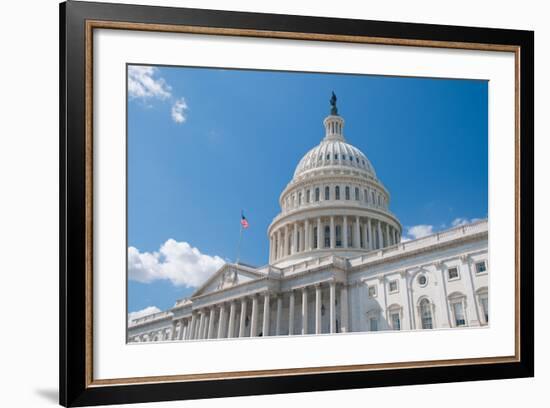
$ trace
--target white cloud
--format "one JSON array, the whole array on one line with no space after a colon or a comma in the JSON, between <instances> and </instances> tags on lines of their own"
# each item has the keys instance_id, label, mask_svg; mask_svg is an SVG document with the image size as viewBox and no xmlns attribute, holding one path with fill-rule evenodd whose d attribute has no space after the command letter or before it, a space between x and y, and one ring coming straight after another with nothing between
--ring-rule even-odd
<instances>
[{"instance_id":1,"label":"white cloud","mask_svg":"<svg viewBox=\"0 0 550 408\"><path fill-rule=\"evenodd\" d=\"M129 321L149 315L160 312L161 311L158 307L154 306L150 306L138 311L128 313L128 319Z\"/></svg>"},{"instance_id":2,"label":"white cloud","mask_svg":"<svg viewBox=\"0 0 550 408\"><path fill-rule=\"evenodd\" d=\"M408 235L410 239L416 239L424 237L430 235L434 233L433 229L433 225L414 225L416 226L408 227L407 230L407 235Z\"/></svg>"},{"instance_id":3,"label":"white cloud","mask_svg":"<svg viewBox=\"0 0 550 408\"><path fill-rule=\"evenodd\" d=\"M455 227L464 225L472 223L481 220L478 218L474 218L470 219L464 218L456 218L451 222L452 227Z\"/></svg>"},{"instance_id":4,"label":"white cloud","mask_svg":"<svg viewBox=\"0 0 550 408\"><path fill-rule=\"evenodd\" d=\"M182 123L186 121L186 112L188 107L184 98L183 97L178 99L174 102L174 103L171 110L171 116L175 123Z\"/></svg>"},{"instance_id":5,"label":"white cloud","mask_svg":"<svg viewBox=\"0 0 550 408\"><path fill-rule=\"evenodd\" d=\"M130 98L146 100L151 98L155 98L163 100L170 98L172 96L171 92L171 88L162 77L157 76L158 69L150 66L128 66L128 93Z\"/></svg>"},{"instance_id":6,"label":"white cloud","mask_svg":"<svg viewBox=\"0 0 550 408\"><path fill-rule=\"evenodd\" d=\"M128 273L129 279L144 283L148 283L158 280L170 280L173 284L178 286L195 287L199 286L225 263L220 257L203 254L196 248L193 247L186 242L178 242L172 239L168 239L160 248L158 252L140 252L136 247L128 247Z\"/></svg>"}]
</instances>

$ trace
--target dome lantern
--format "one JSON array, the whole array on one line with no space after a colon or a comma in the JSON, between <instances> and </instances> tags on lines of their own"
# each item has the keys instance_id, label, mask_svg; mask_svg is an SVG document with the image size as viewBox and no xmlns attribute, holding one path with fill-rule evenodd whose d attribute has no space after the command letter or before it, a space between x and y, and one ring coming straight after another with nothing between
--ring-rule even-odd
<instances>
[{"instance_id":1,"label":"dome lantern","mask_svg":"<svg viewBox=\"0 0 550 408\"><path fill-rule=\"evenodd\" d=\"M338 114L338 110L336 104L337 99L335 94L333 91L330 101L331 106L330 115L324 119L325 132L325 136L324 140L336 140L345 141L343 134L344 121L342 117Z\"/></svg>"}]
</instances>

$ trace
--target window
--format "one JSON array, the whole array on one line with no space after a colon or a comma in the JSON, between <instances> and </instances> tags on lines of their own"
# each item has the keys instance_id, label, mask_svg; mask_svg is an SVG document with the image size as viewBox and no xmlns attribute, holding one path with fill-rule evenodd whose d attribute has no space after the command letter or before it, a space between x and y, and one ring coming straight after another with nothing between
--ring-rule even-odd
<instances>
[{"instance_id":1,"label":"window","mask_svg":"<svg viewBox=\"0 0 550 408\"><path fill-rule=\"evenodd\" d=\"M400 313L398 312L392 312L390 315L390 319L393 331L394 330L399 330L401 329L400 324Z\"/></svg>"},{"instance_id":2,"label":"window","mask_svg":"<svg viewBox=\"0 0 550 408\"><path fill-rule=\"evenodd\" d=\"M452 303L452 308L456 327L465 326L466 324L463 305L462 301L457 301L459 302Z\"/></svg>"},{"instance_id":3,"label":"window","mask_svg":"<svg viewBox=\"0 0 550 408\"><path fill-rule=\"evenodd\" d=\"M370 318L369 321L370 331L378 331L378 319L376 318Z\"/></svg>"},{"instance_id":4,"label":"window","mask_svg":"<svg viewBox=\"0 0 550 408\"><path fill-rule=\"evenodd\" d=\"M325 189L325 195L324 199L326 200L330 200L330 190L329 186L326 186Z\"/></svg>"},{"instance_id":5,"label":"window","mask_svg":"<svg viewBox=\"0 0 550 408\"><path fill-rule=\"evenodd\" d=\"M313 230L313 249L318 248L318 241L317 239L318 231L317 227L314 227Z\"/></svg>"},{"instance_id":6,"label":"window","mask_svg":"<svg viewBox=\"0 0 550 408\"><path fill-rule=\"evenodd\" d=\"M325 248L329 248L330 246L330 228L329 226L325 226L324 233L324 246Z\"/></svg>"},{"instance_id":7,"label":"window","mask_svg":"<svg viewBox=\"0 0 550 408\"><path fill-rule=\"evenodd\" d=\"M342 156L343 161L344 160L346 160L346 156L344 153Z\"/></svg>"},{"instance_id":8,"label":"window","mask_svg":"<svg viewBox=\"0 0 550 408\"><path fill-rule=\"evenodd\" d=\"M481 273L486 272L486 265L485 261L481 261L483 262L477 262L475 265L476 269L476 273Z\"/></svg>"},{"instance_id":9,"label":"window","mask_svg":"<svg viewBox=\"0 0 550 408\"><path fill-rule=\"evenodd\" d=\"M359 163L359 159L360 158L356 157L356 162Z\"/></svg>"},{"instance_id":10,"label":"window","mask_svg":"<svg viewBox=\"0 0 550 408\"><path fill-rule=\"evenodd\" d=\"M309 203L310 201L310 190L307 190L306 193L306 203Z\"/></svg>"},{"instance_id":11,"label":"window","mask_svg":"<svg viewBox=\"0 0 550 408\"><path fill-rule=\"evenodd\" d=\"M338 160L338 154L335 154L334 157L335 160Z\"/></svg>"},{"instance_id":12,"label":"window","mask_svg":"<svg viewBox=\"0 0 550 408\"><path fill-rule=\"evenodd\" d=\"M341 239L342 233L342 229L340 225L336 225L335 227L336 243L336 247L342 247L342 237Z\"/></svg>"},{"instance_id":13,"label":"window","mask_svg":"<svg viewBox=\"0 0 550 408\"><path fill-rule=\"evenodd\" d=\"M371 192L371 196L372 200L371 199L372 204L375 204L375 193L373 192Z\"/></svg>"},{"instance_id":14,"label":"window","mask_svg":"<svg viewBox=\"0 0 550 408\"><path fill-rule=\"evenodd\" d=\"M357 187L355 187L355 200L358 201L359 201L359 188Z\"/></svg>"},{"instance_id":15,"label":"window","mask_svg":"<svg viewBox=\"0 0 550 408\"><path fill-rule=\"evenodd\" d=\"M345 189L345 198L346 200L350 200L350 190L349 186L346 186Z\"/></svg>"},{"instance_id":16,"label":"window","mask_svg":"<svg viewBox=\"0 0 550 408\"><path fill-rule=\"evenodd\" d=\"M368 286L368 296L372 298L375 297L376 297L376 286Z\"/></svg>"},{"instance_id":17,"label":"window","mask_svg":"<svg viewBox=\"0 0 550 408\"><path fill-rule=\"evenodd\" d=\"M320 199L320 190L318 186L315 190L315 200L317 203Z\"/></svg>"},{"instance_id":18,"label":"window","mask_svg":"<svg viewBox=\"0 0 550 408\"><path fill-rule=\"evenodd\" d=\"M368 190L364 189L364 201L367 202L368 202L368 196L367 191Z\"/></svg>"},{"instance_id":19,"label":"window","mask_svg":"<svg viewBox=\"0 0 550 408\"><path fill-rule=\"evenodd\" d=\"M448 280L458 279L459 278L458 269L455 267L448 269Z\"/></svg>"},{"instance_id":20,"label":"window","mask_svg":"<svg viewBox=\"0 0 550 408\"><path fill-rule=\"evenodd\" d=\"M335 189L335 200L339 200L340 198L340 190L339 186L336 186Z\"/></svg>"},{"instance_id":21,"label":"window","mask_svg":"<svg viewBox=\"0 0 550 408\"><path fill-rule=\"evenodd\" d=\"M381 206L381 197L379 194L378 199L378 205Z\"/></svg>"},{"instance_id":22,"label":"window","mask_svg":"<svg viewBox=\"0 0 550 408\"><path fill-rule=\"evenodd\" d=\"M432 316L431 305L428 299L424 298L420 303L420 310L422 329L432 329L433 327L433 321Z\"/></svg>"},{"instance_id":23,"label":"window","mask_svg":"<svg viewBox=\"0 0 550 408\"><path fill-rule=\"evenodd\" d=\"M301 205L302 203L302 194L300 191L298 194L298 205Z\"/></svg>"},{"instance_id":24,"label":"window","mask_svg":"<svg viewBox=\"0 0 550 408\"><path fill-rule=\"evenodd\" d=\"M326 160L330 160L330 155L328 152L326 155Z\"/></svg>"},{"instance_id":25,"label":"window","mask_svg":"<svg viewBox=\"0 0 550 408\"><path fill-rule=\"evenodd\" d=\"M422 274L418 276L417 281L420 286L425 286L427 283L427 279L426 275Z\"/></svg>"},{"instance_id":26,"label":"window","mask_svg":"<svg viewBox=\"0 0 550 408\"><path fill-rule=\"evenodd\" d=\"M479 300L486 325L489 321L489 317L488 302L488 298L486 293L482 295L481 294Z\"/></svg>"},{"instance_id":27,"label":"window","mask_svg":"<svg viewBox=\"0 0 550 408\"><path fill-rule=\"evenodd\" d=\"M389 282L389 291L390 293L394 293L398 292L398 282L397 280L393 280Z\"/></svg>"}]
</instances>

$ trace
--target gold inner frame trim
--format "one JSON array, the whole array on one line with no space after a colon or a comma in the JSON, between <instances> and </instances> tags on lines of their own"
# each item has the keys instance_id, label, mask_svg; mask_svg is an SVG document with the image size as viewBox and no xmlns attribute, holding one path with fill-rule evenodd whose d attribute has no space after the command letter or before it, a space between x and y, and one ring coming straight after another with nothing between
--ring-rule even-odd
<instances>
[{"instance_id":1,"label":"gold inner frame trim","mask_svg":"<svg viewBox=\"0 0 550 408\"><path fill-rule=\"evenodd\" d=\"M474 43L361 36L241 29L123 22L115 21L87 20L85 30L85 106L85 162L85 276L86 310L85 323L86 337L85 354L85 387L94 387L148 383L158 383L214 380L346 372L418 368L480 364L512 363L521 361L520 348L520 163L520 47L515 45ZM283 369L221 372L164 376L93 379L93 33L93 29L112 29L138 31L180 33L225 36L300 40L368 44L457 49L502 52L513 52L515 57L515 297L515 352L513 356L490 357L368 364L292 368Z\"/></svg>"}]
</instances>

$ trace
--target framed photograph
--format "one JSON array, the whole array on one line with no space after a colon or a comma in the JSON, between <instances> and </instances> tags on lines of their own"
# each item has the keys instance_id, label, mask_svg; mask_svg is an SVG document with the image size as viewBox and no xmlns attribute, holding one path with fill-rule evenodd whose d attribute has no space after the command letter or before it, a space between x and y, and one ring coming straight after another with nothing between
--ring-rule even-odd
<instances>
[{"instance_id":1,"label":"framed photograph","mask_svg":"<svg viewBox=\"0 0 550 408\"><path fill-rule=\"evenodd\" d=\"M534 32L524 31L68 1L61 4L60 209L60 404L78 406L525 377L534 376L533 262L534 180L533 156Z\"/></svg>"}]
</instances>

